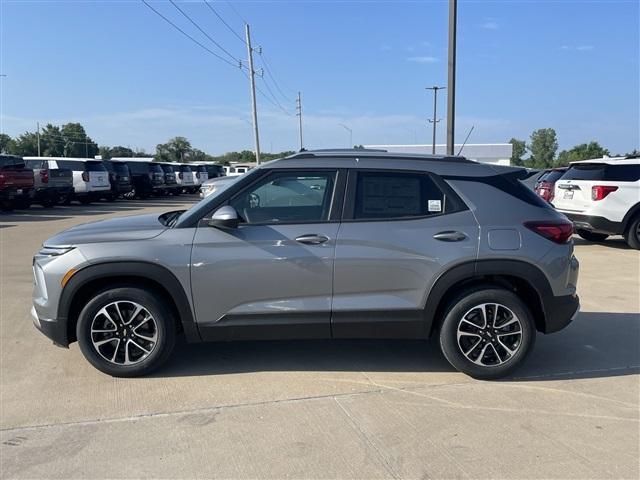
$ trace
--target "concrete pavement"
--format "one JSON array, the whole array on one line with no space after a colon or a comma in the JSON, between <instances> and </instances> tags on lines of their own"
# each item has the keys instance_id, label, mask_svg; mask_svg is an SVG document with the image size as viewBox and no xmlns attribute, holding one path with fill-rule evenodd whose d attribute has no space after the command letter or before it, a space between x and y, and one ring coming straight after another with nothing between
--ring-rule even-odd
<instances>
[{"instance_id":1,"label":"concrete pavement","mask_svg":"<svg viewBox=\"0 0 640 480\"><path fill-rule=\"evenodd\" d=\"M55 347L32 327L28 313L31 291L31 257L45 238L68 226L108 217L180 208L185 198L39 209L0 217L0 472L3 478L197 478L640 478L640 252L629 250L619 238L598 246L576 239L576 254L581 262L579 287L583 310L576 322L557 334L538 337L536 348L516 377L502 382L478 382L452 370L434 345L416 341L354 341L252 342L232 344L179 345L170 362L153 376L139 379L114 379L95 370L83 359L75 343L68 351Z\"/></svg>"}]
</instances>

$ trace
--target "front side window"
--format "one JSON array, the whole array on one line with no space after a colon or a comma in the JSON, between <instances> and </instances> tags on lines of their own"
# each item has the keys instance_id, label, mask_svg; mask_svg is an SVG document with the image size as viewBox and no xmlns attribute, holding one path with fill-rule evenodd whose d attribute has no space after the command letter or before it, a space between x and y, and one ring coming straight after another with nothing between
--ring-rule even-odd
<instances>
[{"instance_id":1,"label":"front side window","mask_svg":"<svg viewBox=\"0 0 640 480\"><path fill-rule=\"evenodd\" d=\"M335 180L336 171L310 172L275 172L255 183L237 195L229 202L237 211L245 223L252 224L277 223L306 223L328 221Z\"/></svg>"},{"instance_id":2,"label":"front side window","mask_svg":"<svg viewBox=\"0 0 640 480\"><path fill-rule=\"evenodd\" d=\"M442 214L445 210L445 196L442 191L428 175L417 173L393 172L357 172L356 194L353 219L382 219L412 217L419 217Z\"/></svg>"}]
</instances>

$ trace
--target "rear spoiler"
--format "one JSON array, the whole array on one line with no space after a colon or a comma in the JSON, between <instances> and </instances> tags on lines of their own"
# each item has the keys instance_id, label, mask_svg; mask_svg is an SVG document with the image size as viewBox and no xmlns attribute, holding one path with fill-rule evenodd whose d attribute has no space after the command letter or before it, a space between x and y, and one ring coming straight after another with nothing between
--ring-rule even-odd
<instances>
[{"instance_id":1,"label":"rear spoiler","mask_svg":"<svg viewBox=\"0 0 640 480\"><path fill-rule=\"evenodd\" d=\"M496 174L504 176L514 180L523 180L533 175L533 173L530 173L527 169L520 167L512 167L492 165L487 165L496 172Z\"/></svg>"}]
</instances>

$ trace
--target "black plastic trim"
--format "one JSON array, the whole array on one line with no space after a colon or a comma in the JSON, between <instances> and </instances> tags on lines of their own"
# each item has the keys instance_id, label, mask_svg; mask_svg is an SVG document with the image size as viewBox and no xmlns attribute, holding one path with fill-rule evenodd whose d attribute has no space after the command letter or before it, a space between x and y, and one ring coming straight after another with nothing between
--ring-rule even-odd
<instances>
[{"instance_id":1,"label":"black plastic trim","mask_svg":"<svg viewBox=\"0 0 640 480\"><path fill-rule=\"evenodd\" d=\"M569 220L573 222L576 229L580 229L597 232L606 233L611 235L615 235L624 233L624 222L613 222L604 217L584 215L561 211Z\"/></svg>"},{"instance_id":2,"label":"black plastic trim","mask_svg":"<svg viewBox=\"0 0 640 480\"><path fill-rule=\"evenodd\" d=\"M102 263L88 266L75 273L64 287L61 294L58 307L58 317L57 321L63 323L66 336L66 326L70 309L75 295L83 286L92 281L110 278L133 276L151 280L163 286L169 293L178 311L185 335L188 341L196 342L201 340L189 302L187 294L178 280L167 268L150 262L126 262L116 262Z\"/></svg>"}]
</instances>

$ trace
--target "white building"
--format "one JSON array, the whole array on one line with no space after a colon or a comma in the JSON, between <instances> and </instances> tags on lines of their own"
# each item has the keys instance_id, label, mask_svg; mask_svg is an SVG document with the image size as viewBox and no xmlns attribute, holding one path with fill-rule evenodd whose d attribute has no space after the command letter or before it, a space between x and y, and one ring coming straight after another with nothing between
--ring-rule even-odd
<instances>
[{"instance_id":1,"label":"white building","mask_svg":"<svg viewBox=\"0 0 640 480\"><path fill-rule=\"evenodd\" d=\"M510 161L513 147L510 143L502 143L498 144L466 144L462 150L461 155L469 159L483 163L487 163L499 165L510 165ZM365 148L382 149L396 153L407 153L428 154L432 153L432 144L426 144L424 145L364 145ZM446 154L446 145L442 144L436 144L436 154ZM462 144L456 144L454 150L456 154L461 150Z\"/></svg>"}]
</instances>

